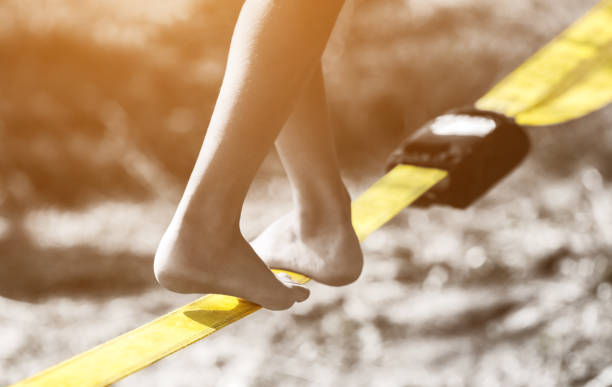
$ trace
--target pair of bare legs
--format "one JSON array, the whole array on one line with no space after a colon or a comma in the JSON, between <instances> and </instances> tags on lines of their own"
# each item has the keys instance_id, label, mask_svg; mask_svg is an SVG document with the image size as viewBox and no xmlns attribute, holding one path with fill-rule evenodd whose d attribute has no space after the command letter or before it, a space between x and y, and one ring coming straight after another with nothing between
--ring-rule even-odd
<instances>
[{"instance_id":1,"label":"pair of bare legs","mask_svg":"<svg viewBox=\"0 0 612 387\"><path fill-rule=\"evenodd\" d=\"M332 285L343 285L355 280L362 270L362 254L350 221L350 199L340 177L331 133L329 129L320 58L342 5L343 0L247 0L242 9L232 39L225 76L201 151L176 212L160 243L155 259L155 274L161 285L175 292L229 294L249 300L273 310L285 309L309 297L308 289L272 273L268 268L281 268L303 273L320 282ZM260 165L275 142L290 181L295 204L295 210L271 225L250 245L243 237L239 228L241 209L249 187Z\"/></svg>"}]
</instances>

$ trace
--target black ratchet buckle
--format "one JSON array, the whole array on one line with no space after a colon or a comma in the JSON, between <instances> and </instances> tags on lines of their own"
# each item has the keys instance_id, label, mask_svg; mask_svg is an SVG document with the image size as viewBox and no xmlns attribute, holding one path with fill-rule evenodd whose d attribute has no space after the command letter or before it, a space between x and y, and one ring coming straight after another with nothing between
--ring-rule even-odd
<instances>
[{"instance_id":1,"label":"black ratchet buckle","mask_svg":"<svg viewBox=\"0 0 612 387\"><path fill-rule=\"evenodd\" d=\"M512 119L500 114L468 107L454 110L437 117L423 126L404 141L391 155L388 161L387 171L400 164L441 169L448 172L448 176L415 202L414 206L425 207L432 205L447 205L458 208L467 208L499 181L521 163L530 148L528 136L522 128Z\"/></svg>"}]
</instances>

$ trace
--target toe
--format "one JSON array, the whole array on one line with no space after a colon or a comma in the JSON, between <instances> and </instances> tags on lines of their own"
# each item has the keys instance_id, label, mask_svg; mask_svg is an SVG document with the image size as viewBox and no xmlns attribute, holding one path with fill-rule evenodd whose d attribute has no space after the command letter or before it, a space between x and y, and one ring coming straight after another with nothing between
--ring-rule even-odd
<instances>
[{"instance_id":1,"label":"toe","mask_svg":"<svg viewBox=\"0 0 612 387\"><path fill-rule=\"evenodd\" d=\"M302 302L306 300L309 296L310 294L310 290L304 286L299 284L291 284L290 287L295 298L296 303L297 302Z\"/></svg>"},{"instance_id":2,"label":"toe","mask_svg":"<svg viewBox=\"0 0 612 387\"><path fill-rule=\"evenodd\" d=\"M276 272L275 275L279 281L280 281L287 287L291 290L295 302L302 302L308 298L311 291L306 287L292 279L290 275L286 273L282 272Z\"/></svg>"},{"instance_id":3,"label":"toe","mask_svg":"<svg viewBox=\"0 0 612 387\"><path fill-rule=\"evenodd\" d=\"M275 288L269 293L261 299L255 301L264 308L277 311L288 309L297 302L302 302L308 298L310 293L309 289L293 280L290 276L285 273L275 273L277 280Z\"/></svg>"},{"instance_id":4,"label":"toe","mask_svg":"<svg viewBox=\"0 0 612 387\"><path fill-rule=\"evenodd\" d=\"M306 287L293 280L289 274L281 272L275 273L278 280L286 287L290 289L294 302L302 302L308 298L310 294L310 290Z\"/></svg>"}]
</instances>

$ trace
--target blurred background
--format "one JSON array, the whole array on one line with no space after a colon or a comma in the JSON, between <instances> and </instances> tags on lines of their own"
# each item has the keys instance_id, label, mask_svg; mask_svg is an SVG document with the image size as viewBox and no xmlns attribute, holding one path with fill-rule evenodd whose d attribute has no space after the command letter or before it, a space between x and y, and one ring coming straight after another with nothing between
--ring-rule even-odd
<instances>
[{"instance_id":1,"label":"blurred background","mask_svg":"<svg viewBox=\"0 0 612 387\"><path fill-rule=\"evenodd\" d=\"M0 385L15 382L153 319L196 298L159 289L152 274L152 257L159 239L172 214L197 155L223 73L225 57L241 0L182 0L80 0L2 0L0 14ZM312 284L310 301L281 313L262 311L116 384L120 386L505 386L612 386L612 111L610 107L564 125L529 130L534 148L525 163L472 208L462 211L444 208L408 209L363 244L367 262L362 279L350 286L338 289ZM332 119L346 181L354 198L381 175L387 155L407 134L446 109L471 104L499 80L598 1L592 0L355 0L347 4L325 54L325 75ZM273 152L263 165L244 208L243 232L250 239L291 207L289 190L277 157Z\"/></svg>"}]
</instances>

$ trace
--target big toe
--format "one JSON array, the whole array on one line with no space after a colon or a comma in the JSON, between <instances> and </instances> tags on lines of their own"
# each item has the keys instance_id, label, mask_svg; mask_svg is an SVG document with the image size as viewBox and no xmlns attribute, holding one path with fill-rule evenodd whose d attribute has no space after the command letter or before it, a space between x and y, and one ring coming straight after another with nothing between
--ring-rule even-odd
<instances>
[{"instance_id":1,"label":"big toe","mask_svg":"<svg viewBox=\"0 0 612 387\"><path fill-rule=\"evenodd\" d=\"M292 291L294 297L296 302L302 302L306 300L309 296L310 294L310 290L304 286L299 284L292 284L288 285Z\"/></svg>"},{"instance_id":2,"label":"big toe","mask_svg":"<svg viewBox=\"0 0 612 387\"><path fill-rule=\"evenodd\" d=\"M278 281L273 291L262 298L254 302L256 302L263 307L270 310L287 310L297 302L301 302L307 299L310 293L309 289L294 281L287 275L282 275L283 273L277 273L276 276Z\"/></svg>"},{"instance_id":3,"label":"big toe","mask_svg":"<svg viewBox=\"0 0 612 387\"><path fill-rule=\"evenodd\" d=\"M295 302L302 302L308 298L310 294L310 290L306 287L293 280L290 275L284 272L278 272L274 274L280 282L288 288L290 289Z\"/></svg>"}]
</instances>

